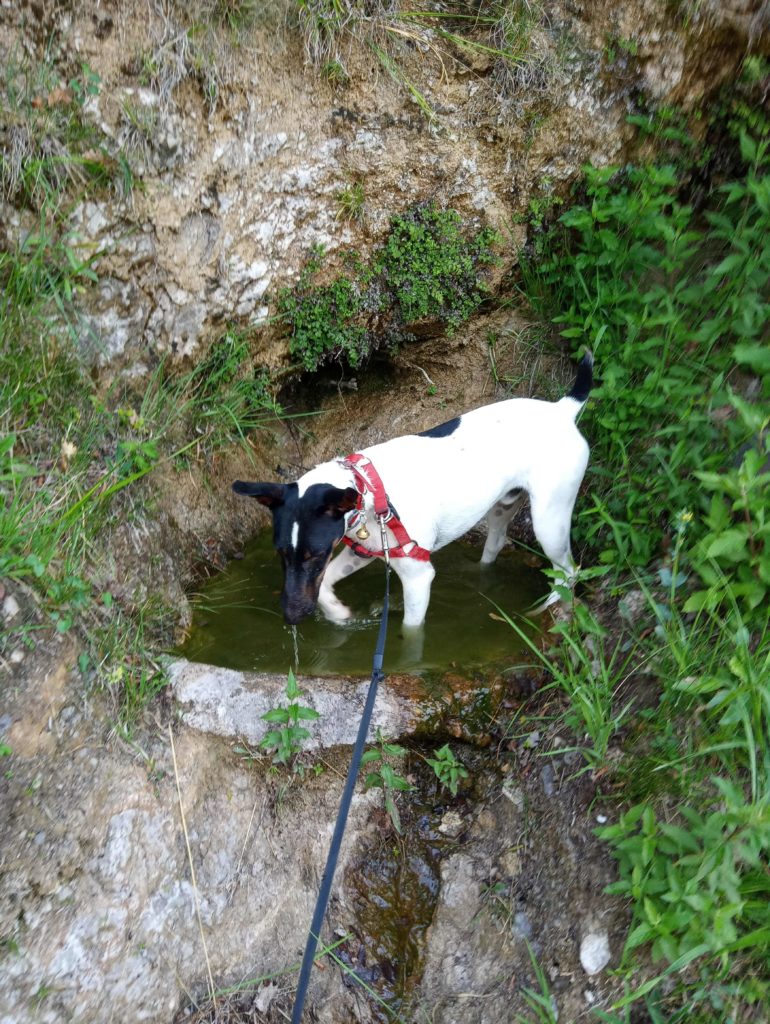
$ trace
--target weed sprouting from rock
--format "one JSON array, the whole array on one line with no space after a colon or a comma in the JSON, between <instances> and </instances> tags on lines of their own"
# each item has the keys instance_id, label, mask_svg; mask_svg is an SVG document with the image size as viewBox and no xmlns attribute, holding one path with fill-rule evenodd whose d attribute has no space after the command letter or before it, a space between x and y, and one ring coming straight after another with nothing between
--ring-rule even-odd
<instances>
[{"instance_id":1,"label":"weed sprouting from rock","mask_svg":"<svg viewBox=\"0 0 770 1024\"><path fill-rule=\"evenodd\" d=\"M405 757L406 752L405 748L384 738L378 728L376 735L377 745L364 753L361 760L362 769L366 764L370 766L365 778L365 789L378 788L382 790L386 809L396 832L401 833L401 822L396 801L396 793L412 791L413 787L391 764L392 759Z\"/></svg>"},{"instance_id":2,"label":"weed sprouting from rock","mask_svg":"<svg viewBox=\"0 0 770 1024\"><path fill-rule=\"evenodd\" d=\"M262 719L279 727L266 733L259 746L272 755L273 764L288 765L302 749L304 743L310 736L310 732L300 722L317 720L320 716L318 712L311 708L300 704L298 699L301 695L294 672L289 669L286 688L287 706L274 708L262 715Z\"/></svg>"},{"instance_id":3,"label":"weed sprouting from rock","mask_svg":"<svg viewBox=\"0 0 770 1024\"><path fill-rule=\"evenodd\" d=\"M446 744L437 750L434 758L426 757L426 761L432 768L440 784L448 789L453 796L457 795L459 786L462 780L468 778L468 771L457 759L448 744Z\"/></svg>"}]
</instances>

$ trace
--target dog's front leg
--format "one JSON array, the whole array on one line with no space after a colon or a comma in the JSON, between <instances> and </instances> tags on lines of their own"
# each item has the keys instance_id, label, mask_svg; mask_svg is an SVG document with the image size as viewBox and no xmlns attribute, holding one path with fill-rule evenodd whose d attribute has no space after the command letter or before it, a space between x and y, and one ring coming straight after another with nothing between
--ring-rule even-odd
<instances>
[{"instance_id":1,"label":"dog's front leg","mask_svg":"<svg viewBox=\"0 0 770 1024\"><path fill-rule=\"evenodd\" d=\"M351 618L352 612L335 594L333 588L339 580L354 573L365 566L370 560L355 555L350 547L345 547L341 553L331 561L325 572L319 591L318 604L326 618L334 622L344 622Z\"/></svg>"},{"instance_id":2,"label":"dog's front leg","mask_svg":"<svg viewBox=\"0 0 770 1024\"><path fill-rule=\"evenodd\" d=\"M403 625L405 630L419 629L424 623L430 597L431 585L435 575L435 570L430 562L411 559L407 557L393 558L391 563L402 584L404 599L404 610Z\"/></svg>"}]
</instances>

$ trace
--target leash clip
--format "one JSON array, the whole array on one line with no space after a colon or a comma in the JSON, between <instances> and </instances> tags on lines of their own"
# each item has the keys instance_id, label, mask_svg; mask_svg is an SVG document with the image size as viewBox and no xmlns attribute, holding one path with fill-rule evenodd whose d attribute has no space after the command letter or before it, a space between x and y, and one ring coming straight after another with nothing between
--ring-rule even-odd
<instances>
[{"instance_id":1,"label":"leash clip","mask_svg":"<svg viewBox=\"0 0 770 1024\"><path fill-rule=\"evenodd\" d=\"M386 513L378 513L377 518L380 528L382 548L386 565L390 569L390 564L389 545L387 536L386 523L390 516Z\"/></svg>"}]
</instances>

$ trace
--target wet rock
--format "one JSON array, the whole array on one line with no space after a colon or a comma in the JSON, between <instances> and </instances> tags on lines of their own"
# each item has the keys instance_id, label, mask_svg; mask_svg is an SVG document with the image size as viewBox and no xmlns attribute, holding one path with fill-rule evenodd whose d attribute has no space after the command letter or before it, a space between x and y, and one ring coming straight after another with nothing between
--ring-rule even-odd
<instances>
[{"instance_id":1,"label":"wet rock","mask_svg":"<svg viewBox=\"0 0 770 1024\"><path fill-rule=\"evenodd\" d=\"M585 972L590 976L598 973L609 963L611 956L607 932L588 932L581 941L580 950L580 962Z\"/></svg>"}]
</instances>

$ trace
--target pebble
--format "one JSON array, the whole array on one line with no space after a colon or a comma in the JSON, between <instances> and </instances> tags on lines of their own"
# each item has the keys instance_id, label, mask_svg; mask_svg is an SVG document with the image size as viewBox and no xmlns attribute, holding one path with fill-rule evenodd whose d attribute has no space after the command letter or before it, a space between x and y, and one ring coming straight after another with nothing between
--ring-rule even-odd
<instances>
[{"instance_id":1,"label":"pebble","mask_svg":"<svg viewBox=\"0 0 770 1024\"><path fill-rule=\"evenodd\" d=\"M611 956L608 937L606 933L598 933L590 932L584 936L580 946L580 960L584 970L589 976L596 974L608 964Z\"/></svg>"},{"instance_id":2,"label":"pebble","mask_svg":"<svg viewBox=\"0 0 770 1024\"><path fill-rule=\"evenodd\" d=\"M23 661L25 657L25 651L21 648L16 648L10 653L9 657L9 661L13 664L19 664Z\"/></svg>"},{"instance_id":3,"label":"pebble","mask_svg":"<svg viewBox=\"0 0 770 1024\"><path fill-rule=\"evenodd\" d=\"M522 911L518 911L514 916L513 921L511 926L511 930L514 936L519 939L531 939L532 935L532 926L526 914Z\"/></svg>"},{"instance_id":4,"label":"pebble","mask_svg":"<svg viewBox=\"0 0 770 1024\"><path fill-rule=\"evenodd\" d=\"M552 765L548 763L542 769L540 774L544 792L547 797L553 796L554 790L554 773Z\"/></svg>"},{"instance_id":5,"label":"pebble","mask_svg":"<svg viewBox=\"0 0 770 1024\"><path fill-rule=\"evenodd\" d=\"M449 810L443 816L437 831L451 838L456 838L463 831L465 824L463 818L457 811Z\"/></svg>"},{"instance_id":6,"label":"pebble","mask_svg":"<svg viewBox=\"0 0 770 1024\"><path fill-rule=\"evenodd\" d=\"M502 791L503 795L512 802L518 811L522 812L525 807L525 796L523 790L514 784L512 779L506 779L503 784Z\"/></svg>"},{"instance_id":7,"label":"pebble","mask_svg":"<svg viewBox=\"0 0 770 1024\"><path fill-rule=\"evenodd\" d=\"M20 611L20 605L12 594L7 594L3 602L3 606L2 606L4 618L9 621L16 617Z\"/></svg>"}]
</instances>

